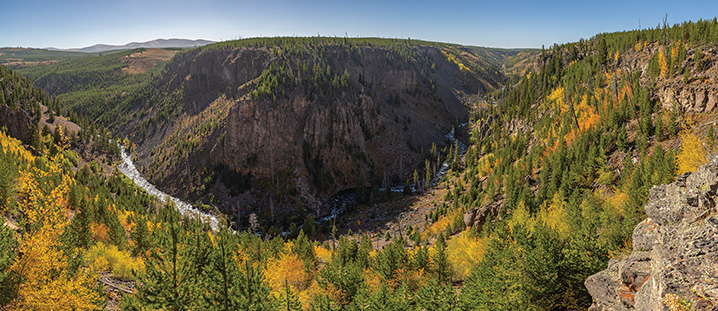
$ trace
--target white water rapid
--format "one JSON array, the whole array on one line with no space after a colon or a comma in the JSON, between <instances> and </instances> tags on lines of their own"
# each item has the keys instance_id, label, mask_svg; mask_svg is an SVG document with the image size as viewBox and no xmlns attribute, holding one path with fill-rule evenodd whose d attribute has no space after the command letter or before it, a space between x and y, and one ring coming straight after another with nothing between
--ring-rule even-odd
<instances>
[{"instance_id":1,"label":"white water rapid","mask_svg":"<svg viewBox=\"0 0 718 311\"><path fill-rule=\"evenodd\" d=\"M135 184L146 191L151 195L158 197L162 202L166 202L167 197L171 199L181 214L201 219L204 223L209 223L213 230L218 230L218 220L215 216L202 212L195 208L190 204L179 199L171 196L158 189L143 177L136 168L131 158L127 153L123 146L120 146L122 162L118 165L118 169L126 176L132 180Z\"/></svg>"}]
</instances>

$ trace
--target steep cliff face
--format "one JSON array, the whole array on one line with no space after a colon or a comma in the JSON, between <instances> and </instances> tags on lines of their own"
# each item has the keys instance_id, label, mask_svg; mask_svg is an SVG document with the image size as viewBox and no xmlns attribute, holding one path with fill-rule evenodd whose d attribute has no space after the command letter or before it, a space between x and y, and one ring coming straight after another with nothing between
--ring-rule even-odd
<instances>
[{"instance_id":1,"label":"steep cliff face","mask_svg":"<svg viewBox=\"0 0 718 311\"><path fill-rule=\"evenodd\" d=\"M445 135L452 127L468 119L468 110L458 98L467 94L476 94L496 87L501 78L498 70L458 47L425 45L383 46L325 43L316 45L252 46L200 49L178 54L167 66L157 83L164 89L165 98L155 98L134 115L144 116L127 124L121 131L129 134L138 147L136 151L146 176L172 193L204 201L209 197L226 212L241 210L256 210L274 203L289 211L301 206L313 210L333 193L356 187L362 180L371 185L383 185L402 182L421 164L432 143L443 144ZM157 118L166 107L174 107L169 118Z\"/></svg>"},{"instance_id":2,"label":"steep cliff face","mask_svg":"<svg viewBox=\"0 0 718 311\"><path fill-rule=\"evenodd\" d=\"M6 127L10 136L18 139L24 141L27 137L30 130L31 124L31 119L29 115L26 111L22 110L18 110L14 111L8 106L0 105L0 126Z\"/></svg>"},{"instance_id":3,"label":"steep cliff face","mask_svg":"<svg viewBox=\"0 0 718 311\"><path fill-rule=\"evenodd\" d=\"M652 188L645 209L648 218L638 224L633 231L633 252L626 258L615 258L610 261L607 269L588 278L585 284L594 300L591 310L667 310L671 307L689 306L696 310L716 310L718 306L718 215L715 204L718 187L718 155L714 155L709 163L688 176L682 175L673 183Z\"/></svg>"}]
</instances>

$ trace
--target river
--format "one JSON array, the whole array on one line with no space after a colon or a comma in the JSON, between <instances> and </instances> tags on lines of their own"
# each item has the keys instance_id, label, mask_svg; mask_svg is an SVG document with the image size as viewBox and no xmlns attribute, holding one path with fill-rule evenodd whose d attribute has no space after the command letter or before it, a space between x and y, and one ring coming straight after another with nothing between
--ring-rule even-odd
<instances>
[{"instance_id":1,"label":"river","mask_svg":"<svg viewBox=\"0 0 718 311\"><path fill-rule=\"evenodd\" d=\"M355 190L346 190L333 195L329 200L328 199L320 210L330 209L330 214L324 217L317 219L317 223L322 223L332 219L342 214L350 204L356 204ZM430 186L433 187L437 186L441 180L449 171L449 159L446 159L441 165L437 171L436 175L431 181ZM469 148L459 140L456 139L455 134L456 129L452 128L444 137L452 144L458 143L459 157L463 156ZM390 186L390 191L397 193L403 193L404 189L404 184ZM410 186L412 192L417 192L412 183ZM459 125L460 128L468 125L468 123L463 123ZM379 192L383 192L385 188L378 188Z\"/></svg>"},{"instance_id":2,"label":"river","mask_svg":"<svg viewBox=\"0 0 718 311\"><path fill-rule=\"evenodd\" d=\"M214 230L218 229L219 220L215 216L202 212L195 208L190 204L179 199L171 196L158 189L143 177L136 168L130 156L126 151L123 146L120 146L122 162L118 165L118 169L138 186L146 191L150 194L156 196L164 203L168 197L172 200L182 215L199 218L206 223L208 222ZM345 191L334 195L325 204L325 208L329 206L331 211L328 216L317 219L317 222L321 223L332 219L343 213L349 204L356 204L356 199L353 191ZM432 187L438 185L439 181L445 176L449 168L448 158L439 168L436 175L431 182ZM453 129L444 137L453 144L456 140L455 135L455 129ZM458 141L460 157L466 152L467 146L460 141ZM403 192L403 184L390 187L392 192ZM464 122L460 127L467 126ZM412 191L415 191L412 184Z\"/></svg>"},{"instance_id":3,"label":"river","mask_svg":"<svg viewBox=\"0 0 718 311\"><path fill-rule=\"evenodd\" d=\"M209 223L213 230L218 230L219 220L215 216L202 212L195 208L190 204L179 199L169 195L158 189L143 177L142 176L135 166L131 158L127 153L123 146L120 146L122 162L118 165L118 169L126 176L132 180L135 184L146 191L151 195L158 197L161 201L166 203L167 198L171 199L181 214L187 216L201 219L204 223Z\"/></svg>"}]
</instances>

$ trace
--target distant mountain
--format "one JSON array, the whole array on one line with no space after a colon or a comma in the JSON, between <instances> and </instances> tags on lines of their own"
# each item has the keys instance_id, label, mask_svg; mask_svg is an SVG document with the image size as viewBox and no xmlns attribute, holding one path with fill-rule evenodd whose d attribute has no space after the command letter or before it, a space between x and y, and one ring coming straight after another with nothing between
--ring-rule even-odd
<instances>
[{"instance_id":1,"label":"distant mountain","mask_svg":"<svg viewBox=\"0 0 718 311\"><path fill-rule=\"evenodd\" d=\"M140 48L167 48L174 47L181 48L202 46L213 43L215 42L201 39L196 40L180 39L172 38L174 39L160 39L144 42L133 42L123 45L114 45L98 44L91 46L82 48L70 49L64 51L72 51L89 53L102 52L114 50L120 50ZM47 48L51 50L58 50L60 49Z\"/></svg>"}]
</instances>

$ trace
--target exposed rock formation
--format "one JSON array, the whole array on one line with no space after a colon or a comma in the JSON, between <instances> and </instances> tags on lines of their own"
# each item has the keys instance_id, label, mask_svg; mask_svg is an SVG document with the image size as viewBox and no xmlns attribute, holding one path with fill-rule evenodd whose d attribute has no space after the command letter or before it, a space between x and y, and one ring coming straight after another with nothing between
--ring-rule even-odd
<instances>
[{"instance_id":1,"label":"exposed rock formation","mask_svg":"<svg viewBox=\"0 0 718 311\"><path fill-rule=\"evenodd\" d=\"M297 205L316 211L322 202L335 193L356 187L361 179L367 185L401 183L420 164L432 143L443 143L447 132L468 118L468 111L460 99L467 94L476 94L496 87L502 76L487 65L471 62L481 60L457 48L415 45L400 49L384 46L330 44L314 46L301 44L301 50L263 47L212 48L179 53L167 65L157 84L165 90L159 103L151 100L145 105L137 105L145 119L135 119L119 130L137 143L138 162L149 179L169 193L184 198L203 200L212 192L215 204L226 212L240 206L243 214L276 204L279 210L290 211ZM150 118L160 111L172 109L178 117L159 124Z\"/></svg>"},{"instance_id":2,"label":"exposed rock formation","mask_svg":"<svg viewBox=\"0 0 718 311\"><path fill-rule=\"evenodd\" d=\"M668 310L669 301L684 301L696 310L718 310L718 215L715 204L718 187L718 155L714 155L708 164L699 168L696 172L671 184L653 187L650 191L649 200L645 207L648 218L641 222L635 227L633 235L633 251L628 257L620 259L611 259L607 269L589 277L585 284L594 301L591 310Z\"/></svg>"},{"instance_id":3,"label":"exposed rock formation","mask_svg":"<svg viewBox=\"0 0 718 311\"><path fill-rule=\"evenodd\" d=\"M0 105L0 127L6 127L9 135L20 140L24 141L28 134L31 125L30 118L27 112L21 109L14 111L9 107L4 105Z\"/></svg>"},{"instance_id":4,"label":"exposed rock formation","mask_svg":"<svg viewBox=\"0 0 718 311\"><path fill-rule=\"evenodd\" d=\"M718 101L718 91L714 86L705 84L692 85L685 85L681 83L676 85L664 86L661 89L657 90L657 94L665 109L672 109L674 104L680 105L684 111L699 113L703 112L708 113L714 110Z\"/></svg>"}]
</instances>

